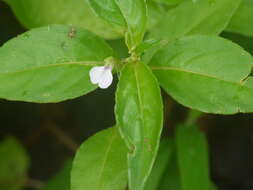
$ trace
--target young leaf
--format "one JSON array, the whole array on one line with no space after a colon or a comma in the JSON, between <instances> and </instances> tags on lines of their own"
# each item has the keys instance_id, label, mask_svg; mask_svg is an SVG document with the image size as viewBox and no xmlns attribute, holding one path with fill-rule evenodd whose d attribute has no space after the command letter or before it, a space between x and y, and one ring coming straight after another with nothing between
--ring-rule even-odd
<instances>
[{"instance_id":1,"label":"young leaf","mask_svg":"<svg viewBox=\"0 0 253 190\"><path fill-rule=\"evenodd\" d=\"M158 40L152 39L148 39L150 40L143 41L136 49L136 53L141 55L143 53L151 49L158 47L160 45L160 41Z\"/></svg>"},{"instance_id":2,"label":"young leaf","mask_svg":"<svg viewBox=\"0 0 253 190\"><path fill-rule=\"evenodd\" d=\"M134 49L142 42L144 35L146 31L147 15L147 7L146 0L115 0L119 7L124 17L127 24L126 41L127 47L128 45L129 50L133 50Z\"/></svg>"},{"instance_id":3,"label":"young leaf","mask_svg":"<svg viewBox=\"0 0 253 190\"><path fill-rule=\"evenodd\" d=\"M160 190L159 187L167 166L172 157L174 146L172 139L162 139L159 149L158 153L154 166L148 179L145 186L144 190Z\"/></svg>"},{"instance_id":4,"label":"young leaf","mask_svg":"<svg viewBox=\"0 0 253 190\"><path fill-rule=\"evenodd\" d=\"M224 114L231 114L239 112L253 112L253 78L248 76L252 70L253 60L250 54L237 45L227 40L213 36L190 36L170 43L156 53L150 62L150 65L157 77L161 85L165 90L168 93L179 102L184 105L200 111L205 112Z\"/></svg>"},{"instance_id":5,"label":"young leaf","mask_svg":"<svg viewBox=\"0 0 253 190\"><path fill-rule=\"evenodd\" d=\"M123 36L123 31L119 27L113 26L109 24L95 15L89 6L86 0L49 0L36 1L32 0L4 0L12 9L18 19L25 27L30 29L47 25L52 24L65 24L77 27L81 27L90 31L102 37L109 39L117 38Z\"/></svg>"},{"instance_id":6,"label":"young leaf","mask_svg":"<svg viewBox=\"0 0 253 190\"><path fill-rule=\"evenodd\" d=\"M231 2L231 0L219 0L215 1L205 0L201 0L195 1L189 0L183 2L174 9L169 10L165 18L158 22L157 26L152 28L150 36L157 39L165 39L170 41L183 37L181 36L196 34L212 34L210 35L218 34L225 29L230 19L240 4L241 0L235 0Z\"/></svg>"},{"instance_id":7,"label":"young leaf","mask_svg":"<svg viewBox=\"0 0 253 190\"><path fill-rule=\"evenodd\" d=\"M89 0L90 3L95 12L102 18L110 23L116 24L120 26L124 29L126 30L126 43L129 49L130 50L131 50L137 47L142 41L144 34L146 30L147 14L146 5L147 7L145 0L93 0Z\"/></svg>"},{"instance_id":8,"label":"young leaf","mask_svg":"<svg viewBox=\"0 0 253 190\"><path fill-rule=\"evenodd\" d=\"M88 0L91 6L98 16L99 16L110 23L119 25L120 26L124 28L126 28L126 24L125 19L121 12L121 11L115 1L116 0Z\"/></svg>"},{"instance_id":9,"label":"young leaf","mask_svg":"<svg viewBox=\"0 0 253 190\"><path fill-rule=\"evenodd\" d=\"M180 180L180 175L178 166L177 161L176 151L174 150L172 153L172 157L167 164L166 170L165 171L160 181L159 188L158 186L157 190L182 190ZM174 139L173 140L174 142Z\"/></svg>"},{"instance_id":10,"label":"young leaf","mask_svg":"<svg viewBox=\"0 0 253 190\"><path fill-rule=\"evenodd\" d=\"M162 107L162 101L159 87L157 82L152 73L146 65L140 62L128 63L122 70L116 96L116 106L115 111L117 123L120 129L122 135L129 148L128 160L129 174L129 186L130 190L142 190L146 180L149 175L153 165L158 149L163 120Z\"/></svg>"},{"instance_id":11,"label":"young leaf","mask_svg":"<svg viewBox=\"0 0 253 190\"><path fill-rule=\"evenodd\" d=\"M95 64L100 63L106 58L112 55L112 50L105 42L96 36L84 30L60 25L55 25L31 30L11 40L0 48L0 83L5 85L0 86L0 98L23 101L46 103L47 102L57 102L77 97L85 94L95 89L97 87L91 84L88 73L91 68Z\"/></svg>"},{"instance_id":12,"label":"young leaf","mask_svg":"<svg viewBox=\"0 0 253 190\"><path fill-rule=\"evenodd\" d=\"M210 190L211 188L209 177L209 164L208 151L208 147L205 136L200 132L197 126L179 125L176 129L176 139L177 155L180 178L182 190L190 190L197 189L206 190Z\"/></svg>"},{"instance_id":13,"label":"young leaf","mask_svg":"<svg viewBox=\"0 0 253 190\"><path fill-rule=\"evenodd\" d=\"M253 27L252 23L253 17L253 1L251 0L242 0L242 2L240 6L237 11L236 11L229 24L229 25L226 30L229 31L241 34L248 36L253 37Z\"/></svg>"},{"instance_id":14,"label":"young leaf","mask_svg":"<svg viewBox=\"0 0 253 190\"><path fill-rule=\"evenodd\" d=\"M118 132L118 128L114 127L103 131L97 134L90 138L82 144L77 153L73 162L73 166L71 174L71 190L122 190L126 187L127 183L127 149L125 145Z\"/></svg>"},{"instance_id":15,"label":"young leaf","mask_svg":"<svg viewBox=\"0 0 253 190\"><path fill-rule=\"evenodd\" d=\"M3 190L21 190L25 184L27 179L27 175L29 164L29 158L24 148L13 138L10 138L10 137L1 142L0 147L0 189Z\"/></svg>"}]
</instances>

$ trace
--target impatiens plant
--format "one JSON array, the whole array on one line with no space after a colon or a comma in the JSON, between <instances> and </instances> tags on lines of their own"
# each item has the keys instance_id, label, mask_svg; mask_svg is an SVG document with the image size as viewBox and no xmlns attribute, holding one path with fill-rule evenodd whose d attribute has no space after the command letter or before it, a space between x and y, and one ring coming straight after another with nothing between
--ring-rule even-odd
<instances>
[{"instance_id":1,"label":"impatiens plant","mask_svg":"<svg viewBox=\"0 0 253 190\"><path fill-rule=\"evenodd\" d=\"M253 1L249 0L105 0L59 0L55 1L49 0L36 1L32 0L5 0L23 25L32 29L9 41L0 48L0 98L10 100L43 103L59 102L85 95L99 87L106 90L112 83L114 74L118 81L115 97L115 126L98 133L82 144L74 159L71 174L71 190L161 190L166 189L179 190L210 190L215 188L210 179L209 174L207 143L205 137L198 128L196 121L203 113L228 114L253 112L253 80L251 73L253 62L252 56L237 44L218 36L224 30L253 36L252 20L253 16ZM176 101L190 109L188 119L177 126L173 137L162 140L159 148L161 134L165 116L161 88ZM114 39L123 37L128 51L128 57L119 57L116 49L111 47L104 39Z\"/></svg>"}]
</instances>

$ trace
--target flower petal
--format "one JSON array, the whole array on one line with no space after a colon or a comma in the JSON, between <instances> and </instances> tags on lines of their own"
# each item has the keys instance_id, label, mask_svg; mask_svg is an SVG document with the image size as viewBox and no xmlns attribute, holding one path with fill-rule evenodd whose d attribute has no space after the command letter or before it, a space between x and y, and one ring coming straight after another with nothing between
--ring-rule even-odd
<instances>
[{"instance_id":1,"label":"flower petal","mask_svg":"<svg viewBox=\"0 0 253 190\"><path fill-rule=\"evenodd\" d=\"M100 88L105 89L109 87L112 83L113 79L113 75L112 74L111 69L108 69L104 70L104 72L101 78L101 79L98 84Z\"/></svg>"},{"instance_id":2,"label":"flower petal","mask_svg":"<svg viewBox=\"0 0 253 190\"><path fill-rule=\"evenodd\" d=\"M102 76L104 71L104 66L95 66L97 67L93 67L90 71L89 73L90 77L90 81L94 84L98 84L101 79Z\"/></svg>"}]
</instances>

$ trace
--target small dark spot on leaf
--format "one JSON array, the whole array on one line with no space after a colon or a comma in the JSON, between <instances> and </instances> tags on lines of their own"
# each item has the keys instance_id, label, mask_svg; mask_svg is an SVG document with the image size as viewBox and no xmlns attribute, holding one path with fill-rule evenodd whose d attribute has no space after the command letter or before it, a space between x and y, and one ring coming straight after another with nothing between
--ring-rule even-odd
<instances>
[{"instance_id":1,"label":"small dark spot on leaf","mask_svg":"<svg viewBox=\"0 0 253 190\"><path fill-rule=\"evenodd\" d=\"M135 150L135 146L133 145L131 145L129 152L129 154L133 154Z\"/></svg>"},{"instance_id":2,"label":"small dark spot on leaf","mask_svg":"<svg viewBox=\"0 0 253 190\"><path fill-rule=\"evenodd\" d=\"M149 152L150 151L151 153L152 149L150 142L150 139L146 138L145 137L144 142L147 146Z\"/></svg>"},{"instance_id":3,"label":"small dark spot on leaf","mask_svg":"<svg viewBox=\"0 0 253 190\"><path fill-rule=\"evenodd\" d=\"M76 35L76 29L73 27L71 27L69 32L68 35L69 38L74 38Z\"/></svg>"}]
</instances>

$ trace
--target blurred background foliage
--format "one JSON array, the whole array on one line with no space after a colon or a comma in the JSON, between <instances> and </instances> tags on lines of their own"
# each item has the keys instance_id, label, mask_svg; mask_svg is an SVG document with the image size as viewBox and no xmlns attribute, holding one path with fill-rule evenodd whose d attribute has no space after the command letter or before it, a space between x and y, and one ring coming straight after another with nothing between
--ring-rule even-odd
<instances>
[{"instance_id":1,"label":"blurred background foliage","mask_svg":"<svg viewBox=\"0 0 253 190\"><path fill-rule=\"evenodd\" d=\"M114 125L115 121L114 116L114 94L117 81L114 79L114 84L107 90L97 90L83 97L68 101L56 104L37 104L0 100L0 117L1 121L0 132L0 190L34 189L51 190L56 189L65 190L69 190L69 170L71 166L71 162L76 150L83 141L96 132ZM208 114L202 117L198 122L202 130L207 134L210 153L211 177L214 182L220 190L253 190L253 129L252 127L253 117L251 114L239 114L231 116L214 115ZM27 30L17 21L17 20L9 7L0 0L0 45L4 44L8 40ZM164 137L172 134L176 124L185 119L188 110L177 103L168 96L164 94L165 111L165 127L163 133ZM239 44L253 55L253 38L246 37L241 35L226 32L221 35ZM120 39L108 41L112 47L116 50L119 57L125 57L127 54L123 41ZM164 175L173 175L168 172ZM161 183L167 184L167 181Z\"/></svg>"}]
</instances>

